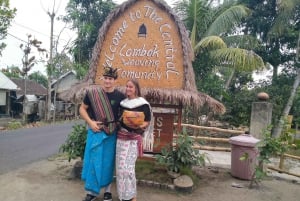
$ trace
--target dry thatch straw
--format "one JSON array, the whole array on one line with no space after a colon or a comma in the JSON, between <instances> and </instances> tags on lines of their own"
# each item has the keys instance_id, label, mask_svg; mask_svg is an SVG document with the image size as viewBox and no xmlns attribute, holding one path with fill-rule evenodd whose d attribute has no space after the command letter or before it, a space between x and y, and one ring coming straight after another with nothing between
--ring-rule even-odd
<instances>
[{"instance_id":1,"label":"dry thatch straw","mask_svg":"<svg viewBox=\"0 0 300 201\"><path fill-rule=\"evenodd\" d=\"M205 104L216 113L225 113L225 108L222 103L221 103L209 96L198 92L195 83L195 77L192 65L192 61L194 58L194 54L188 35L187 31L184 25L177 15L174 14L172 9L163 1L159 0L148 0L151 1L170 16L178 27L179 33L181 40L183 52L184 82L182 89L173 89L151 88L142 88L142 95L150 101L154 103L159 103L180 104L194 107L198 109ZM105 36L109 29L113 21L139 0L130 0L120 5L113 11L109 14L99 31L97 41L94 47L91 61L88 73L81 84L73 87L67 92L61 93L59 97L67 101L78 102L82 100L83 94L88 86L94 83L98 65L99 67L99 56ZM125 91L123 86L118 87L121 91Z\"/></svg>"}]
</instances>

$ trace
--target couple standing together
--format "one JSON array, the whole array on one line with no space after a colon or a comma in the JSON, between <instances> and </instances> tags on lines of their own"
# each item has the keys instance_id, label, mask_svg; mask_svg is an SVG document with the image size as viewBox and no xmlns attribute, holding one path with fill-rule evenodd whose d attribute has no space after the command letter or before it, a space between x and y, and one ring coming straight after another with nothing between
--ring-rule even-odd
<instances>
[{"instance_id":1,"label":"couple standing together","mask_svg":"<svg viewBox=\"0 0 300 201\"><path fill-rule=\"evenodd\" d=\"M88 89L79 110L81 117L87 122L88 126L87 138L83 162L82 178L85 182L86 198L82 201L89 201L96 200L102 188L104 188L104 201L112 201L111 184L113 177L115 167L116 169L116 183L118 196L121 201L136 201L136 188L135 163L137 159L143 152L143 139L142 135L151 132L149 125L152 117L151 108L149 103L145 99L141 97L141 92L139 84L136 80L129 80L126 84L126 90L125 95L115 88L115 82L118 76L117 70L110 67L105 67L103 75L104 78L102 86L95 86ZM141 118L133 120L129 116L133 113Z\"/></svg>"}]
</instances>

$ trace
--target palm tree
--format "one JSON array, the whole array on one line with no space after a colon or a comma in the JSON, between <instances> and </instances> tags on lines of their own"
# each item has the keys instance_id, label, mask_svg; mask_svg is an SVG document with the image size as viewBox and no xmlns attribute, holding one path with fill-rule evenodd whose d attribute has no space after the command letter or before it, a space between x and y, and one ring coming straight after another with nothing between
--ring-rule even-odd
<instances>
[{"instance_id":1,"label":"palm tree","mask_svg":"<svg viewBox=\"0 0 300 201\"><path fill-rule=\"evenodd\" d=\"M295 58L294 63L296 74L292 88L290 94L290 96L284 108L279 122L275 127L272 134L275 137L279 137L282 131L283 127L284 121L289 113L294 101L298 89L300 84L300 37L299 24L298 27L296 26L297 20L294 21L293 19L296 9L298 9L298 14L300 11L300 1L298 0L286 0L284 1L277 1L277 5L279 12L275 20L275 22L270 31L268 34L269 37L279 37L283 35L283 34L291 27L286 25L291 25L295 30L296 34L298 31L298 38L296 44L297 44Z\"/></svg>"},{"instance_id":2,"label":"palm tree","mask_svg":"<svg viewBox=\"0 0 300 201\"><path fill-rule=\"evenodd\" d=\"M190 30L190 37L192 46L196 55L197 56L208 55L208 60L211 61L212 68L220 66L221 67L230 67L232 70L224 88L227 90L236 70L252 72L254 70L264 68L264 63L261 57L251 50L258 47L259 43L253 37L242 35L238 35L238 28L242 20L250 14L250 10L246 7L235 3L237 2L233 0L226 0L221 4L216 4L216 1L212 0L184 0L175 3L175 9L185 23L188 30Z\"/></svg>"}]
</instances>

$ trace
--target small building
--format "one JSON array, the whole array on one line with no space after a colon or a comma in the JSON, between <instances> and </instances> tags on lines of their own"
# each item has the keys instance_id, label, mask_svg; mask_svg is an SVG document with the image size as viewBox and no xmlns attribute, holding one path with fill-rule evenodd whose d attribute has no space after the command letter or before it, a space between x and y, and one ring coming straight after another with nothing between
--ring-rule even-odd
<instances>
[{"instance_id":1,"label":"small building","mask_svg":"<svg viewBox=\"0 0 300 201\"><path fill-rule=\"evenodd\" d=\"M32 80L17 78L11 78L12 81L17 85L19 89L21 89L16 92L16 99L13 104L12 107L15 113L16 117L21 117L24 112L27 116L29 121L33 121L38 117L42 119L45 117L45 110L47 93L47 89L42 85ZM26 85L26 90L25 88Z\"/></svg>"},{"instance_id":2,"label":"small building","mask_svg":"<svg viewBox=\"0 0 300 201\"><path fill-rule=\"evenodd\" d=\"M76 77L76 73L72 71L69 71L61 76L56 80L51 83L51 97L53 105L55 105L55 116L59 119L66 119L73 118L78 115L77 114L78 112L77 105L69 101L65 101L59 98L59 96L62 92L70 90L74 84L78 83L79 81Z\"/></svg>"},{"instance_id":3,"label":"small building","mask_svg":"<svg viewBox=\"0 0 300 201\"><path fill-rule=\"evenodd\" d=\"M10 79L4 74L0 71L0 118L2 118L1 122L5 122L3 118L8 118L13 117L12 103L15 98L16 91L18 90L18 86Z\"/></svg>"},{"instance_id":4,"label":"small building","mask_svg":"<svg viewBox=\"0 0 300 201\"><path fill-rule=\"evenodd\" d=\"M56 80L54 80L51 84L51 90L52 92L61 93L63 91L68 90L76 83L78 83L78 79L76 77L76 73L72 71L70 71L62 75Z\"/></svg>"}]
</instances>

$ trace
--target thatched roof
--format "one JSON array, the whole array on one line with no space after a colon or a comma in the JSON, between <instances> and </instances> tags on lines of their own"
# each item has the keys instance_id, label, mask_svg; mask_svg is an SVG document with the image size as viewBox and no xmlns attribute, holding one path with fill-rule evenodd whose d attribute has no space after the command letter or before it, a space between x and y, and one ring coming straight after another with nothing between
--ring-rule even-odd
<instances>
[{"instance_id":1,"label":"thatched roof","mask_svg":"<svg viewBox=\"0 0 300 201\"><path fill-rule=\"evenodd\" d=\"M167 13L177 26L182 45L183 53L184 82L182 89L145 88L142 88L142 95L150 101L154 103L180 104L199 108L205 104L217 113L225 113L225 107L221 103L207 95L198 92L195 83L195 77L192 65L192 61L194 58L194 54L188 35L188 33L183 23L173 11L164 1L158 0L148 0L153 2L158 7ZM99 31L98 38L93 50L93 53L88 73L84 79L84 81L67 92L61 94L60 98L71 101L70 100L78 102L82 98L86 88L88 86L95 83L97 68L99 65L99 55L106 35L112 23L116 19L130 7L140 0L130 0L120 5L113 11L109 14ZM122 91L125 91L124 86L117 87Z\"/></svg>"}]
</instances>

